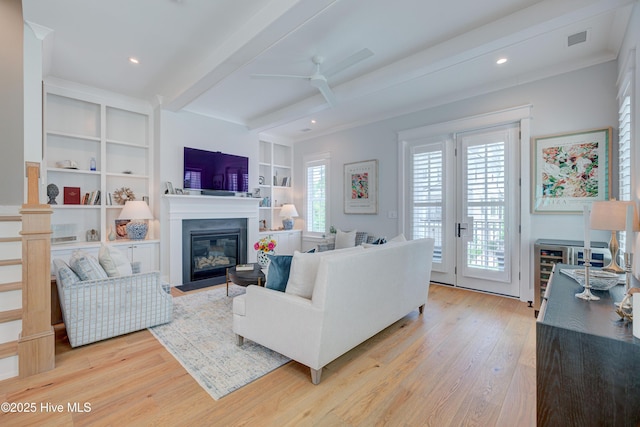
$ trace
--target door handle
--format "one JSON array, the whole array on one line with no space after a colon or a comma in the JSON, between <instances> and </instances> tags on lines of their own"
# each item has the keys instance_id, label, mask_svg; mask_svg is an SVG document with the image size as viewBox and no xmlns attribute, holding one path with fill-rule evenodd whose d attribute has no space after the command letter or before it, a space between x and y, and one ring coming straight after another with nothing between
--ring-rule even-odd
<instances>
[{"instance_id":1,"label":"door handle","mask_svg":"<svg viewBox=\"0 0 640 427\"><path fill-rule=\"evenodd\" d=\"M466 238L470 238L473 234L473 217L468 217L466 218L467 222L461 223L456 223L456 237L460 238L464 237Z\"/></svg>"},{"instance_id":2,"label":"door handle","mask_svg":"<svg viewBox=\"0 0 640 427\"><path fill-rule=\"evenodd\" d=\"M467 228L467 224L465 223L456 223L456 237L460 238L461 236L462 238L462 230L466 230Z\"/></svg>"}]
</instances>

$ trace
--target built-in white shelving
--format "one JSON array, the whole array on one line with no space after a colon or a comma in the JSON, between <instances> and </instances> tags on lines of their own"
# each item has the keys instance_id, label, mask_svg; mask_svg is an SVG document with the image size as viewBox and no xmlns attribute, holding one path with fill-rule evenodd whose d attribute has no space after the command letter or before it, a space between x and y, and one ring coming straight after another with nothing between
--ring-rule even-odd
<instances>
[{"instance_id":1,"label":"built-in white shelving","mask_svg":"<svg viewBox=\"0 0 640 427\"><path fill-rule=\"evenodd\" d=\"M113 195L119 190L125 188L130 190L138 201L149 196L153 187L152 154L152 111L150 105L115 95L108 97L97 91L95 95L89 90L80 90L76 87L57 84L45 84L44 103L44 171L45 195L49 184L54 184L59 192L53 205L52 226L55 232L68 225L64 232L70 238L69 243L52 245L52 254L62 253L72 248L85 247L89 249L94 248L102 242L124 246L128 241L124 239L109 241L108 237L111 231L115 231L115 222L123 206L116 204ZM65 188L79 188L80 204L65 203ZM156 253L159 237L154 227L150 227L147 243L142 244L156 247L145 252ZM82 204L85 194L100 191L100 202L90 205ZM87 241L87 233L90 229L99 232L100 241ZM74 162L62 168L60 162ZM150 262L152 267L157 268L157 262ZM92 170L92 158L95 162L95 170Z\"/></svg>"},{"instance_id":2,"label":"built-in white shelving","mask_svg":"<svg viewBox=\"0 0 640 427\"><path fill-rule=\"evenodd\" d=\"M287 145L264 141L260 141L259 174L259 184L262 200L260 206L260 222L265 225L268 230L275 230L282 227L281 219L279 216L280 209L283 204L292 203L293 199L292 184L293 168L292 147Z\"/></svg>"}]
</instances>

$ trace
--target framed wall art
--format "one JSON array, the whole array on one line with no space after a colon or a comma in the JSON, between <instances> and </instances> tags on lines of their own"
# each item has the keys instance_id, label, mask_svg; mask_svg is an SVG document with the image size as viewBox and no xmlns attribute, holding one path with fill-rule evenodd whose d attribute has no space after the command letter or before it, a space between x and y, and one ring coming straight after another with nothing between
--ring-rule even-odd
<instances>
[{"instance_id":1,"label":"framed wall art","mask_svg":"<svg viewBox=\"0 0 640 427\"><path fill-rule=\"evenodd\" d=\"M604 128L571 133L534 138L532 145L533 154L532 205L532 213L582 213L584 205L595 201L608 200L610 194L611 178L611 128Z\"/></svg>"},{"instance_id":2,"label":"framed wall art","mask_svg":"<svg viewBox=\"0 0 640 427\"><path fill-rule=\"evenodd\" d=\"M344 214L378 214L378 160L370 160L355 163L349 163L344 165Z\"/></svg>"}]
</instances>

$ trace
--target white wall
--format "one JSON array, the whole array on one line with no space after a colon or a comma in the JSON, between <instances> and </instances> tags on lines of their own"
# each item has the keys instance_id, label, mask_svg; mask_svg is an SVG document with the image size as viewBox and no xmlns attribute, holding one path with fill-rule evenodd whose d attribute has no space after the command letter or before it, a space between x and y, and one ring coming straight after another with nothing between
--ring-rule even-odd
<instances>
[{"instance_id":1,"label":"white wall","mask_svg":"<svg viewBox=\"0 0 640 427\"><path fill-rule=\"evenodd\" d=\"M345 230L356 229L390 237L399 231L399 220L387 218L389 211L399 211L397 194L398 164L397 132L528 104L533 105L532 137L594 128L614 127L614 142L617 136L616 62L612 61L581 70L422 111L305 141L297 142L294 146L295 182L303 183L303 157L312 153L331 151L331 201L330 224ZM343 203L342 176L343 164L368 159L379 159L379 214L374 216L343 214ZM533 215L529 214L531 243L538 238L547 238L581 240L583 235L582 223L577 215ZM605 232L594 232L591 239L608 241L609 235ZM301 188L296 188L295 204L304 207ZM530 158L530 144L525 142L523 156ZM522 188L522 198L530 198L530 188ZM618 166L614 161L613 168Z\"/></svg>"},{"instance_id":2,"label":"white wall","mask_svg":"<svg viewBox=\"0 0 640 427\"><path fill-rule=\"evenodd\" d=\"M42 147L42 40L38 38L30 26L26 24L24 26L24 160L27 161L41 163L41 171L45 166L42 162L43 155ZM39 190L41 203L47 203L46 190L46 183L41 179ZM24 179L25 195L27 183Z\"/></svg>"},{"instance_id":3,"label":"white wall","mask_svg":"<svg viewBox=\"0 0 640 427\"><path fill-rule=\"evenodd\" d=\"M23 90L23 28L22 5L20 0L9 0L0 2L0 65L0 119L0 144L2 148L2 156L0 156L0 168L3 172L3 181L0 187L0 205L20 205L23 201L24 175L23 122L24 114L23 107L24 103Z\"/></svg>"},{"instance_id":4,"label":"white wall","mask_svg":"<svg viewBox=\"0 0 640 427\"><path fill-rule=\"evenodd\" d=\"M249 157L249 189L257 187L259 171L258 165L259 153L258 136L254 133L250 132L243 126L226 122L187 112L181 112L177 113L155 109L156 143L155 152L159 154L159 158L155 159L154 164L158 166L155 179L158 184L158 196L162 193L166 181L172 182L174 188L183 188L183 150L185 146L200 149L214 151ZM166 237L169 232L168 220L160 215L161 241L160 248L161 266L169 266L169 250ZM158 209L154 212L162 213L162 209ZM165 274L165 267L163 267L163 274Z\"/></svg>"},{"instance_id":5,"label":"white wall","mask_svg":"<svg viewBox=\"0 0 640 427\"><path fill-rule=\"evenodd\" d=\"M220 151L225 153L249 157L249 188L257 187L258 181L258 138L256 134L249 131L243 126L187 112L173 112L162 110L160 116L160 125L159 148L160 157L159 162L159 177L160 190L164 181L171 181L175 189L183 187L183 147L189 147L212 151Z\"/></svg>"}]
</instances>

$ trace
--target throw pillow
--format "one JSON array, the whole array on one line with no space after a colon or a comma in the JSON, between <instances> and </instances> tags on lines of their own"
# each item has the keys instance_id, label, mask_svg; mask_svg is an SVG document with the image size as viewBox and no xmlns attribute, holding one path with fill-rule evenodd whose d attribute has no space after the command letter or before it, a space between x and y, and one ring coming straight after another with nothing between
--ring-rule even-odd
<instances>
[{"instance_id":1,"label":"throw pillow","mask_svg":"<svg viewBox=\"0 0 640 427\"><path fill-rule=\"evenodd\" d=\"M356 235L355 242L355 246L358 246L362 244L367 242L368 236L368 232L357 232Z\"/></svg>"},{"instance_id":2,"label":"throw pillow","mask_svg":"<svg viewBox=\"0 0 640 427\"><path fill-rule=\"evenodd\" d=\"M348 248L356 246L356 237L357 229L349 232L344 232L340 230L337 230L335 241L335 249L339 249Z\"/></svg>"},{"instance_id":3,"label":"throw pillow","mask_svg":"<svg viewBox=\"0 0 640 427\"><path fill-rule=\"evenodd\" d=\"M400 234L389 240L389 242L406 242L407 240L404 235L404 234L400 233L402 234Z\"/></svg>"},{"instance_id":4,"label":"throw pillow","mask_svg":"<svg viewBox=\"0 0 640 427\"><path fill-rule=\"evenodd\" d=\"M80 250L74 251L69 260L69 265L73 271L77 274L81 281L103 279L108 278L107 274L94 257Z\"/></svg>"},{"instance_id":5,"label":"throw pillow","mask_svg":"<svg viewBox=\"0 0 640 427\"><path fill-rule=\"evenodd\" d=\"M404 235L403 234L399 234L393 238L388 240L387 245L393 246L407 241Z\"/></svg>"},{"instance_id":6,"label":"throw pillow","mask_svg":"<svg viewBox=\"0 0 640 427\"><path fill-rule=\"evenodd\" d=\"M319 243L317 247L317 252L323 252L333 250L335 249L335 243Z\"/></svg>"},{"instance_id":7,"label":"throw pillow","mask_svg":"<svg viewBox=\"0 0 640 427\"><path fill-rule=\"evenodd\" d=\"M98 261L109 277L126 276L133 274L132 268L131 264L124 253L114 246L109 246L102 244L99 253Z\"/></svg>"},{"instance_id":8,"label":"throw pillow","mask_svg":"<svg viewBox=\"0 0 640 427\"><path fill-rule=\"evenodd\" d=\"M311 298L318 263L323 252L314 253L308 254L295 251L292 259L289 277L286 287L285 292L289 294L297 295L306 298Z\"/></svg>"},{"instance_id":9,"label":"throw pillow","mask_svg":"<svg viewBox=\"0 0 640 427\"><path fill-rule=\"evenodd\" d=\"M302 253L295 251L293 257L290 270L289 279L287 283L285 293L296 295L304 298L311 299L318 269L321 259L325 256L342 255L349 252L364 249L360 246L355 246L350 248L325 252L309 253Z\"/></svg>"},{"instance_id":10,"label":"throw pillow","mask_svg":"<svg viewBox=\"0 0 640 427\"><path fill-rule=\"evenodd\" d=\"M266 288L273 289L284 293L285 291L290 274L290 270L293 257L292 255L270 255L269 253L268 257L271 262L269 264L267 277Z\"/></svg>"},{"instance_id":11,"label":"throw pillow","mask_svg":"<svg viewBox=\"0 0 640 427\"><path fill-rule=\"evenodd\" d=\"M57 281L62 287L66 287L71 286L80 281L80 279L63 260L59 259L54 259L53 263L55 270Z\"/></svg>"},{"instance_id":12,"label":"throw pillow","mask_svg":"<svg viewBox=\"0 0 640 427\"><path fill-rule=\"evenodd\" d=\"M379 237L370 244L377 245L379 245L387 243L387 241L386 237Z\"/></svg>"}]
</instances>

